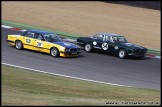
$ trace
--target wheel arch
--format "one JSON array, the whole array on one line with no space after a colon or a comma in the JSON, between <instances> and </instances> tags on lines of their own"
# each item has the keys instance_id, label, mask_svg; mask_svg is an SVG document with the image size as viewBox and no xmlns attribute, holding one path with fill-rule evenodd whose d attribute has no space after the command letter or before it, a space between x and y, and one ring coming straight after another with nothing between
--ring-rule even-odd
<instances>
[{"instance_id":1,"label":"wheel arch","mask_svg":"<svg viewBox=\"0 0 162 107\"><path fill-rule=\"evenodd\" d=\"M51 47L50 48L50 52L52 48L55 48L59 50L57 47L53 46Z\"/></svg>"},{"instance_id":2,"label":"wheel arch","mask_svg":"<svg viewBox=\"0 0 162 107\"><path fill-rule=\"evenodd\" d=\"M23 43L20 39L16 39L14 43L15 45L17 41L21 41Z\"/></svg>"},{"instance_id":3,"label":"wheel arch","mask_svg":"<svg viewBox=\"0 0 162 107\"><path fill-rule=\"evenodd\" d=\"M93 45L91 41L86 41L85 43L84 41L84 46L88 43L92 45Z\"/></svg>"},{"instance_id":4,"label":"wheel arch","mask_svg":"<svg viewBox=\"0 0 162 107\"><path fill-rule=\"evenodd\" d=\"M15 47L16 46L16 42L19 41L22 43L22 48L24 44L23 43L20 39L16 39L14 43Z\"/></svg>"},{"instance_id":5,"label":"wheel arch","mask_svg":"<svg viewBox=\"0 0 162 107\"><path fill-rule=\"evenodd\" d=\"M126 50L127 53L127 49L122 47L118 49L118 52L122 49Z\"/></svg>"}]
</instances>

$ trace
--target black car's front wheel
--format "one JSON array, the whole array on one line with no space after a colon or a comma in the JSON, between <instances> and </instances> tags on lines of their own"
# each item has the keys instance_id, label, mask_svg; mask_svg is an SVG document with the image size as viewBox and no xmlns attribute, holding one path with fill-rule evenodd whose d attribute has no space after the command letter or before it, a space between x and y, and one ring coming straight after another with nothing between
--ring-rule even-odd
<instances>
[{"instance_id":1,"label":"black car's front wheel","mask_svg":"<svg viewBox=\"0 0 162 107\"><path fill-rule=\"evenodd\" d=\"M58 49L56 48L52 48L50 52L51 56L56 57L60 56L58 55L60 54Z\"/></svg>"},{"instance_id":2,"label":"black car's front wheel","mask_svg":"<svg viewBox=\"0 0 162 107\"><path fill-rule=\"evenodd\" d=\"M127 54L126 50L124 49L120 49L118 54L119 58L123 59L126 58Z\"/></svg>"},{"instance_id":3,"label":"black car's front wheel","mask_svg":"<svg viewBox=\"0 0 162 107\"><path fill-rule=\"evenodd\" d=\"M85 51L90 52L92 51L92 45L90 43L86 43L84 47L85 49Z\"/></svg>"}]
</instances>

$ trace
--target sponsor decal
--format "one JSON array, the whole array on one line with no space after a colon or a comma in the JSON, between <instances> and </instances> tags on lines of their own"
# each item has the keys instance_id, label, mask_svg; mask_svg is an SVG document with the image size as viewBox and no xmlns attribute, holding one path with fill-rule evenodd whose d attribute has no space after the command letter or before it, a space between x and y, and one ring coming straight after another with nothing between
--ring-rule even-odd
<instances>
[{"instance_id":1,"label":"sponsor decal","mask_svg":"<svg viewBox=\"0 0 162 107\"><path fill-rule=\"evenodd\" d=\"M26 39L26 42L29 43L32 41L30 39Z\"/></svg>"},{"instance_id":2,"label":"sponsor decal","mask_svg":"<svg viewBox=\"0 0 162 107\"><path fill-rule=\"evenodd\" d=\"M43 47L43 43L41 42L37 42L37 47Z\"/></svg>"},{"instance_id":3,"label":"sponsor decal","mask_svg":"<svg viewBox=\"0 0 162 107\"><path fill-rule=\"evenodd\" d=\"M94 40L93 45L97 45L97 42L95 41Z\"/></svg>"},{"instance_id":4,"label":"sponsor decal","mask_svg":"<svg viewBox=\"0 0 162 107\"><path fill-rule=\"evenodd\" d=\"M102 44L102 48L103 50L107 50L108 48L108 44L106 42Z\"/></svg>"},{"instance_id":5,"label":"sponsor decal","mask_svg":"<svg viewBox=\"0 0 162 107\"><path fill-rule=\"evenodd\" d=\"M113 47L117 50L118 48L119 50L118 46Z\"/></svg>"}]
</instances>

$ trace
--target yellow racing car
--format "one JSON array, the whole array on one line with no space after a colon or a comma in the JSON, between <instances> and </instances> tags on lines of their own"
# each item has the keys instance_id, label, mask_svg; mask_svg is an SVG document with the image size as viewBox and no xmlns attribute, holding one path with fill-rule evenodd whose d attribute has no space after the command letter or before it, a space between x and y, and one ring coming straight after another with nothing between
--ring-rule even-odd
<instances>
[{"instance_id":1,"label":"yellow racing car","mask_svg":"<svg viewBox=\"0 0 162 107\"><path fill-rule=\"evenodd\" d=\"M19 50L24 48L27 49L43 52L51 54L54 57L62 56L63 57L77 57L81 52L80 47L74 44L67 42L63 41L57 34L50 32L39 30L28 30L22 33L24 34L21 35L8 35L8 37L6 41L11 45L14 46Z\"/></svg>"}]
</instances>

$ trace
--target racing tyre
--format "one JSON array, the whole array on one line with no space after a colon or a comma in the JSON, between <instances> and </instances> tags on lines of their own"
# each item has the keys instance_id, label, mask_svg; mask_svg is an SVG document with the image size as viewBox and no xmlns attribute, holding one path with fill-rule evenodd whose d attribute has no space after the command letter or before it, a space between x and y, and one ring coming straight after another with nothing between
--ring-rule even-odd
<instances>
[{"instance_id":1,"label":"racing tyre","mask_svg":"<svg viewBox=\"0 0 162 107\"><path fill-rule=\"evenodd\" d=\"M56 48L52 48L50 52L51 56L56 57L58 57L60 54L58 49Z\"/></svg>"},{"instance_id":2,"label":"racing tyre","mask_svg":"<svg viewBox=\"0 0 162 107\"><path fill-rule=\"evenodd\" d=\"M121 51L120 49L118 54L119 58L123 59L126 58L127 54L126 50L125 49L121 49Z\"/></svg>"},{"instance_id":3,"label":"racing tyre","mask_svg":"<svg viewBox=\"0 0 162 107\"><path fill-rule=\"evenodd\" d=\"M92 45L90 43L86 43L84 49L85 47L85 51L90 52L92 51Z\"/></svg>"},{"instance_id":4,"label":"racing tyre","mask_svg":"<svg viewBox=\"0 0 162 107\"><path fill-rule=\"evenodd\" d=\"M16 41L15 45L16 49L21 50L23 47L23 45L21 41Z\"/></svg>"}]
</instances>

